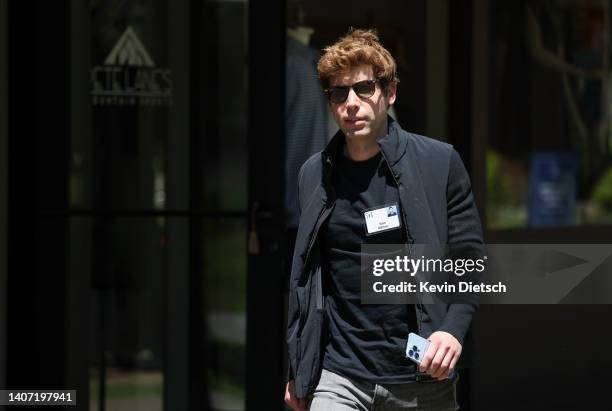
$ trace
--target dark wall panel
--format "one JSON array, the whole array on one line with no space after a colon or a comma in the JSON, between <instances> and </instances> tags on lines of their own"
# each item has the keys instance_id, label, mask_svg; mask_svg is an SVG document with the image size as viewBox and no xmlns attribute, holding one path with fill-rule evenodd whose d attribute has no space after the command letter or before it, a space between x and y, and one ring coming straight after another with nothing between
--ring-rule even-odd
<instances>
[{"instance_id":1,"label":"dark wall panel","mask_svg":"<svg viewBox=\"0 0 612 411\"><path fill-rule=\"evenodd\" d=\"M6 247L7 241L7 169L8 154L7 151L8 147L7 143L8 139L7 135L8 129L7 125L8 121L7 111L8 109L7 93L8 81L7 77L8 73L7 48L7 1L0 1L0 90L4 90L0 94L0 389L4 388L5 382L6 358L6 346L5 342L6 334L6 287L7 251Z\"/></svg>"},{"instance_id":2,"label":"dark wall panel","mask_svg":"<svg viewBox=\"0 0 612 411\"><path fill-rule=\"evenodd\" d=\"M66 223L64 217L48 215L51 210L62 211L66 206L66 158L68 142L67 66L68 24L66 2L10 2L9 7L9 71L11 78L9 85L9 172L8 197L9 201L8 244L8 336L7 387L12 388L62 388L65 372L65 323Z\"/></svg>"},{"instance_id":3,"label":"dark wall panel","mask_svg":"<svg viewBox=\"0 0 612 411\"><path fill-rule=\"evenodd\" d=\"M282 373L281 354L284 350L282 321L283 317L282 292L283 267L280 240L284 234L283 190L284 182L284 110L285 2L281 0L267 1L255 0L249 2L249 117L248 121L249 183L249 204L253 211L249 227L256 225L259 242L259 252L249 257L247 312L247 410L281 409L284 379Z\"/></svg>"}]
</instances>

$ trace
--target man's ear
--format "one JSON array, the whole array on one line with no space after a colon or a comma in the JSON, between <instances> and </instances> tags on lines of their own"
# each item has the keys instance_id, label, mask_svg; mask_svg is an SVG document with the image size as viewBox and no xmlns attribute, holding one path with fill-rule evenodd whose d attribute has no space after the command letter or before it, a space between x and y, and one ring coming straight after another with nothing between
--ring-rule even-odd
<instances>
[{"instance_id":1,"label":"man's ear","mask_svg":"<svg viewBox=\"0 0 612 411\"><path fill-rule=\"evenodd\" d=\"M393 105L396 99L397 87L397 82L395 81L391 81L388 86L386 95L388 103L388 107L389 106Z\"/></svg>"}]
</instances>

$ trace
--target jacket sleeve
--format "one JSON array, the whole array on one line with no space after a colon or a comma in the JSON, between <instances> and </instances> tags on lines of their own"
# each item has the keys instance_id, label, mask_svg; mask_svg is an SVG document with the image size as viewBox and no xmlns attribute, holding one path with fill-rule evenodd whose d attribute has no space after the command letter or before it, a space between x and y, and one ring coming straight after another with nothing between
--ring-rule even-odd
<instances>
[{"instance_id":1,"label":"jacket sleeve","mask_svg":"<svg viewBox=\"0 0 612 411\"><path fill-rule=\"evenodd\" d=\"M295 351L295 341L299 318L299 312L297 304L297 293L293 285L293 277L290 281L288 297L287 332L286 338L288 353L287 381L291 380L295 378L295 371L292 366L292 353L292 346ZM301 216L302 208L301 198L303 189L302 184L303 175L306 164L303 164L300 169L298 175L298 196L299 216ZM292 266L292 271L291 275L293 276L293 263ZM293 254L295 260L295 249Z\"/></svg>"},{"instance_id":2,"label":"jacket sleeve","mask_svg":"<svg viewBox=\"0 0 612 411\"><path fill-rule=\"evenodd\" d=\"M448 244L449 248L460 249L463 256L474 257L479 257L483 255L484 248L482 230L479 214L474 200L468 173L458 153L453 149L450 157L449 172L447 183L447 208ZM470 326L473 314L478 306L476 300L470 303L450 304L446 316L438 330L450 333L463 345L465 337Z\"/></svg>"}]
</instances>

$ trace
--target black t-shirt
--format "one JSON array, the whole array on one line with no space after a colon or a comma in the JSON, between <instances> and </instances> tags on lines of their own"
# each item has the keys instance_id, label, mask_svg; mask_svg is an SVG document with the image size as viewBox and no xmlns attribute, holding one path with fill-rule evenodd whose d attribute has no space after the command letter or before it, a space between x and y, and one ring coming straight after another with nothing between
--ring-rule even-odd
<instances>
[{"instance_id":1,"label":"black t-shirt","mask_svg":"<svg viewBox=\"0 0 612 411\"><path fill-rule=\"evenodd\" d=\"M398 191L392 176L380 153L365 161L353 161L339 152L333 174L333 183L337 196L334 209L323 228L322 237L322 248L325 264L324 287L328 295L326 309L329 327L329 337L325 352L323 368L346 377L376 383L403 383L413 380L416 369L414 363L404 357L408 332L417 332L414 305L361 305L361 243L400 244L407 242L404 225L396 229L366 236L364 210L396 203L399 208Z\"/></svg>"}]
</instances>

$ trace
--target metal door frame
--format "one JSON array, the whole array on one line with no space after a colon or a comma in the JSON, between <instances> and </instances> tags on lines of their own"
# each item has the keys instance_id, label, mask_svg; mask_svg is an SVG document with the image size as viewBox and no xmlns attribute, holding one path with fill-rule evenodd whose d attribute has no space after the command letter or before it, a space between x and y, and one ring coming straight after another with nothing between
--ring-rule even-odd
<instances>
[{"instance_id":1,"label":"metal door frame","mask_svg":"<svg viewBox=\"0 0 612 411\"><path fill-rule=\"evenodd\" d=\"M0 94L0 389L5 389L6 353L6 306L7 262L7 184L8 138L7 134L8 130L8 107L7 103L8 97L6 92L8 85L8 65L7 54L8 35L7 24L8 20L7 15L7 0L0 0L0 90L4 90Z\"/></svg>"},{"instance_id":2,"label":"metal door frame","mask_svg":"<svg viewBox=\"0 0 612 411\"><path fill-rule=\"evenodd\" d=\"M253 411L262 409L279 410L283 407L284 377L282 367L284 346L283 305L284 209L284 79L285 57L285 0L249 0L249 51L248 55L249 75L248 141L249 161L248 168L249 206L251 210L249 225L257 237L260 252L248 258L247 301L247 329L246 410Z\"/></svg>"}]
</instances>

